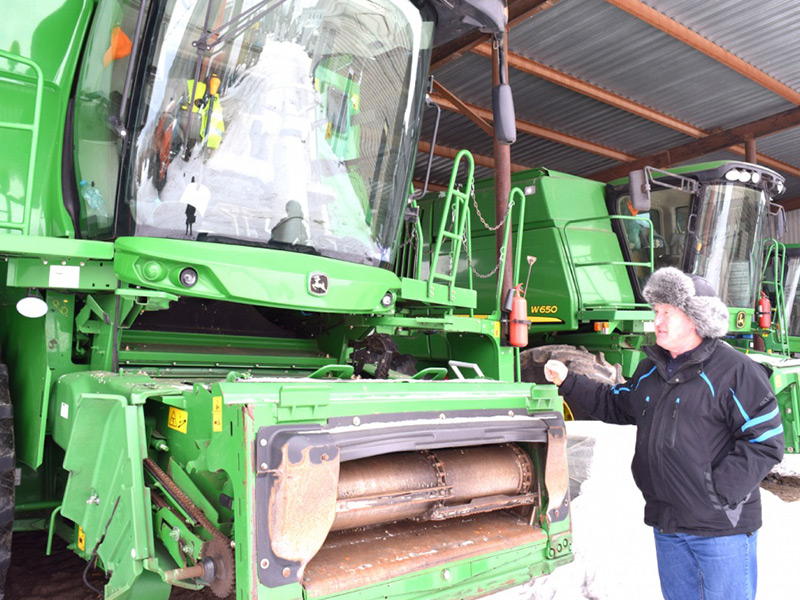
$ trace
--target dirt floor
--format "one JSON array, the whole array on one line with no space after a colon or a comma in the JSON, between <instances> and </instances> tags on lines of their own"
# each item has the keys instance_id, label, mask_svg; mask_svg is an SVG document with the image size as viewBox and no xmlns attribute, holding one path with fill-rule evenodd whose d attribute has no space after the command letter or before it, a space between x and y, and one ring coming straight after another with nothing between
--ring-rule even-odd
<instances>
[{"instance_id":1,"label":"dirt floor","mask_svg":"<svg viewBox=\"0 0 800 600\"><path fill-rule=\"evenodd\" d=\"M792 502L800 500L800 477L794 476L782 476L775 473L770 473L762 483L762 487L787 502Z\"/></svg>"},{"instance_id":2,"label":"dirt floor","mask_svg":"<svg viewBox=\"0 0 800 600\"><path fill-rule=\"evenodd\" d=\"M14 534L12 549L11 565L7 576L5 600L100 600L100 596L85 586L83 579L86 563L68 549L63 541L55 539L52 556L45 556L47 538L44 532L20 532ZM761 486L788 502L800 501L800 477L770 474ZM198 592L174 588L169 600L210 600L216 597L208 589ZM86 573L88 582L98 589L102 589L105 579L102 572L90 568Z\"/></svg>"},{"instance_id":3,"label":"dirt floor","mask_svg":"<svg viewBox=\"0 0 800 600\"><path fill-rule=\"evenodd\" d=\"M65 542L55 538L51 556L45 556L47 537L45 532L16 532L13 538L11 564L7 575L5 600L98 600L103 597L88 588L83 581L85 571L88 582L101 591L105 583L104 572L91 568L86 572L87 563L67 548ZM217 597L208 589L199 592L174 587L169 600L211 600Z\"/></svg>"}]
</instances>

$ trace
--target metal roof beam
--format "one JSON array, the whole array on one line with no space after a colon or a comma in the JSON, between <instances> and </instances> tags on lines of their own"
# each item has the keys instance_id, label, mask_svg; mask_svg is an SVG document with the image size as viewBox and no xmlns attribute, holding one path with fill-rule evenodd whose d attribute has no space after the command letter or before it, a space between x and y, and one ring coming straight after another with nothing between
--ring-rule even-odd
<instances>
[{"instance_id":1,"label":"metal roof beam","mask_svg":"<svg viewBox=\"0 0 800 600\"><path fill-rule=\"evenodd\" d=\"M461 57L464 53L468 52L477 45L491 38L477 29L434 49L431 60L430 72L431 72ZM509 16L507 29L522 21L526 20L536 14L557 4L561 0L508 0L508 12Z\"/></svg>"},{"instance_id":2,"label":"metal roof beam","mask_svg":"<svg viewBox=\"0 0 800 600\"><path fill-rule=\"evenodd\" d=\"M580 79L516 53L508 52L507 57L510 66L520 71L540 78L580 94L692 137L697 138L705 137L711 133L685 122ZM800 168L794 166L762 154L757 154L758 161L762 164L789 174L800 177ZM474 53L490 59L492 50L491 44L484 42L472 49ZM727 149L743 157L747 154L744 146L736 145Z\"/></svg>"},{"instance_id":3,"label":"metal roof beam","mask_svg":"<svg viewBox=\"0 0 800 600\"><path fill-rule=\"evenodd\" d=\"M516 121L517 130L541 138L615 160L623 162L636 160L635 156L579 138L518 119ZM441 108L455 112L460 112L456 106L438 94L432 94L432 98ZM470 110L486 120L492 121L492 111L475 105L465 103Z\"/></svg>"},{"instance_id":4,"label":"metal roof beam","mask_svg":"<svg viewBox=\"0 0 800 600\"><path fill-rule=\"evenodd\" d=\"M507 57L509 66L523 72L540 78L570 90L641 117L693 137L702 137L708 134L705 131L680 120L650 108L643 104L636 102L553 68L519 54L507 51ZM484 42L474 48L473 53L491 59L492 45Z\"/></svg>"},{"instance_id":5,"label":"metal roof beam","mask_svg":"<svg viewBox=\"0 0 800 600\"><path fill-rule=\"evenodd\" d=\"M800 93L704 37L638 0L605 0L609 3L660 30L755 82L778 95L795 104L800 104Z\"/></svg>"},{"instance_id":6,"label":"metal roof beam","mask_svg":"<svg viewBox=\"0 0 800 600\"><path fill-rule=\"evenodd\" d=\"M791 211L796 210L800 208L800 196L796 197L783 200L777 200L777 203L781 206L783 206L785 211Z\"/></svg>"},{"instance_id":7,"label":"metal roof beam","mask_svg":"<svg viewBox=\"0 0 800 600\"><path fill-rule=\"evenodd\" d=\"M434 155L445 158L454 159L460 150L437 144L434 148ZM487 168L494 169L494 159L490 157L471 152L476 165L479 165ZM418 145L418 151L429 155L431 147L430 143L421 140ZM518 172L531 169L531 167L519 164L511 163L511 172Z\"/></svg>"},{"instance_id":8,"label":"metal roof beam","mask_svg":"<svg viewBox=\"0 0 800 600\"><path fill-rule=\"evenodd\" d=\"M608 181L621 177L625 177L630 171L640 169L648 165L659 168L663 168L708 154L726 148L751 136L755 138L761 137L800 125L800 107L796 107L789 110L736 127L676 146L670 149L644 157L639 158L621 165L590 175L590 177L602 181Z\"/></svg>"},{"instance_id":9,"label":"metal roof beam","mask_svg":"<svg viewBox=\"0 0 800 600\"><path fill-rule=\"evenodd\" d=\"M435 192L447 191L448 187L430 182L429 182L427 187L427 191L430 192L434 191ZM412 183L415 189L421 190L425 189L425 182L422 180L413 180Z\"/></svg>"},{"instance_id":10,"label":"metal roof beam","mask_svg":"<svg viewBox=\"0 0 800 600\"><path fill-rule=\"evenodd\" d=\"M453 105L455 106L458 112L472 121L493 139L494 136L493 125L488 122L474 111L470 109L469 105L460 100L457 96L445 88L441 83L434 79L433 84L434 90L438 92L443 97Z\"/></svg>"}]
</instances>

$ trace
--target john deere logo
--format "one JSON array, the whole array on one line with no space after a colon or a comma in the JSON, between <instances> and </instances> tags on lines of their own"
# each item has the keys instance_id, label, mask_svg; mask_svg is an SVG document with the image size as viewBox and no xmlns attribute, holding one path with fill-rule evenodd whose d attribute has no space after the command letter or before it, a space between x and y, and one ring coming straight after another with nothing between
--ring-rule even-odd
<instances>
[{"instance_id":1,"label":"john deere logo","mask_svg":"<svg viewBox=\"0 0 800 600\"><path fill-rule=\"evenodd\" d=\"M328 276L322 273L313 273L309 276L308 289L309 293L316 296L324 296L328 291L329 281Z\"/></svg>"},{"instance_id":2,"label":"john deere logo","mask_svg":"<svg viewBox=\"0 0 800 600\"><path fill-rule=\"evenodd\" d=\"M740 329L744 328L746 320L746 313L743 311L739 311L736 316L736 327Z\"/></svg>"}]
</instances>

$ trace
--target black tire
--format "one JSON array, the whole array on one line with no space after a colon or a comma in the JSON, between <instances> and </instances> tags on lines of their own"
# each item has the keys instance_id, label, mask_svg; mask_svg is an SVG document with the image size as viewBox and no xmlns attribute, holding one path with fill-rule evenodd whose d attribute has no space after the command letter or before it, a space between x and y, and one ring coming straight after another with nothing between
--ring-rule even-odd
<instances>
[{"instance_id":1,"label":"black tire","mask_svg":"<svg viewBox=\"0 0 800 600\"><path fill-rule=\"evenodd\" d=\"M520 356L522 380L542 384L547 382L544 376L544 365L549 359L557 360L565 364L571 372L583 375L595 381L609 385L614 385L624 382L621 372L621 365L617 364L611 365L605 358L603 353L592 354L583 347L579 347L568 345L546 345L523 351ZM574 419L578 420L591 418L587 414L575 409L569 398L565 397Z\"/></svg>"},{"instance_id":2,"label":"black tire","mask_svg":"<svg viewBox=\"0 0 800 600\"><path fill-rule=\"evenodd\" d=\"M7 367L0 362L0 600L4 597L6 575L10 564L15 497L15 471L14 428L12 407L8 384L8 374Z\"/></svg>"}]
</instances>

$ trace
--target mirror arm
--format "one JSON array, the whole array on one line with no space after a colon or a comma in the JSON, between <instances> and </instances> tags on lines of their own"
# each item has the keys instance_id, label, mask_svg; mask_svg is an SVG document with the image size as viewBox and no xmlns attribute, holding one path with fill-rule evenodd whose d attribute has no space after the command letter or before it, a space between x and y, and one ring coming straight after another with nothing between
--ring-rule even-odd
<instances>
[{"instance_id":1,"label":"mirror arm","mask_svg":"<svg viewBox=\"0 0 800 600\"><path fill-rule=\"evenodd\" d=\"M424 196L427 192L435 147L438 135L438 130L441 117L441 107L432 100L430 94L433 89L433 76L429 76L429 87L425 102L427 107L432 107L437 111L436 118L434 125L428 158L425 178L422 190L413 193L411 198L416 200Z\"/></svg>"},{"instance_id":2,"label":"mirror arm","mask_svg":"<svg viewBox=\"0 0 800 600\"><path fill-rule=\"evenodd\" d=\"M118 116L112 115L109 119L111 125L118 136L124 140L128 133L125 125L128 106L134 74L135 64L137 60L141 43L141 36L145 15L151 6L151 1L141 2L141 4L139 8L129 60L123 85L122 95L120 107Z\"/></svg>"}]
</instances>

